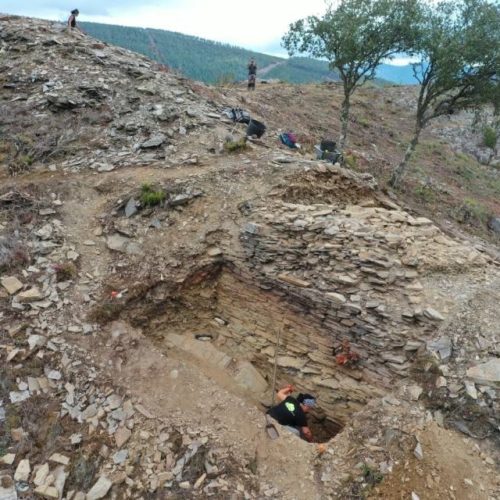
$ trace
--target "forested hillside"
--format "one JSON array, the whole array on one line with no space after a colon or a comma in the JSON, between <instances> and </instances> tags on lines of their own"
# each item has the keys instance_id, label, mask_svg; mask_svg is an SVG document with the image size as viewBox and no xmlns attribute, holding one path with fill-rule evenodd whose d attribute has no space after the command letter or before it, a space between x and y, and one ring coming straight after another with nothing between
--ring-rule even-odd
<instances>
[{"instance_id":1,"label":"forested hillside","mask_svg":"<svg viewBox=\"0 0 500 500\"><path fill-rule=\"evenodd\" d=\"M153 29L134 28L94 23L81 23L84 30L89 34L101 40L144 54L161 63L182 71L188 77L210 83L215 83L222 80L240 80L246 78L246 66L250 57L254 57L261 68L276 62L286 61L279 58L253 52L240 48L191 36L169 31Z\"/></svg>"},{"instance_id":2,"label":"forested hillside","mask_svg":"<svg viewBox=\"0 0 500 500\"><path fill-rule=\"evenodd\" d=\"M268 79L279 79L293 83L306 83L337 79L336 74L329 70L327 62L301 57L285 59L251 51L230 45L165 30L137 28L86 22L80 24L85 32L103 41L141 53L161 63L177 69L190 78L210 83L239 81L247 78L246 66L250 58L254 57L260 70L272 66L269 70L260 75ZM380 78L398 83L412 83L406 78L400 79L396 66L381 65ZM386 70L391 79L384 75Z\"/></svg>"}]
</instances>

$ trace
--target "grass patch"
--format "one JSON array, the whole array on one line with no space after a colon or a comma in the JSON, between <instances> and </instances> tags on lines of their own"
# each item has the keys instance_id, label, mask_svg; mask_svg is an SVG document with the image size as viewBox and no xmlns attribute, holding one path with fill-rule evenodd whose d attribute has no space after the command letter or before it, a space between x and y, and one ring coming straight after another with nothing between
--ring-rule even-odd
<instances>
[{"instance_id":1,"label":"grass patch","mask_svg":"<svg viewBox=\"0 0 500 500\"><path fill-rule=\"evenodd\" d=\"M103 324L118 318L124 306L117 302L104 301L102 304L97 305L93 308L89 314L89 320L96 323Z\"/></svg>"},{"instance_id":2,"label":"grass patch","mask_svg":"<svg viewBox=\"0 0 500 500\"><path fill-rule=\"evenodd\" d=\"M155 190L151 184L145 183L141 187L141 193L139 197L141 204L146 207L152 207L161 204L165 200L166 196L165 192L162 190Z\"/></svg>"},{"instance_id":3,"label":"grass patch","mask_svg":"<svg viewBox=\"0 0 500 500\"><path fill-rule=\"evenodd\" d=\"M500 196L500 178L496 178L494 179L490 179L487 181L487 185L495 194Z\"/></svg>"},{"instance_id":4,"label":"grass patch","mask_svg":"<svg viewBox=\"0 0 500 500\"><path fill-rule=\"evenodd\" d=\"M485 224L489 217L489 213L485 206L476 200L468 198L465 198L463 202L459 207L456 214L456 218L459 222L474 225L481 224Z\"/></svg>"},{"instance_id":5,"label":"grass patch","mask_svg":"<svg viewBox=\"0 0 500 500\"><path fill-rule=\"evenodd\" d=\"M362 127L366 129L370 127L370 122L366 117L362 116L356 119L357 123Z\"/></svg>"},{"instance_id":6,"label":"grass patch","mask_svg":"<svg viewBox=\"0 0 500 500\"><path fill-rule=\"evenodd\" d=\"M468 182L472 181L476 176L473 170L467 166L465 165L460 165L456 168L455 172L462 178Z\"/></svg>"},{"instance_id":7,"label":"grass patch","mask_svg":"<svg viewBox=\"0 0 500 500\"><path fill-rule=\"evenodd\" d=\"M487 126L485 127L484 127L482 132L483 134L483 145L491 149L495 149L497 143L498 137L498 133L493 127Z\"/></svg>"},{"instance_id":8,"label":"grass patch","mask_svg":"<svg viewBox=\"0 0 500 500\"><path fill-rule=\"evenodd\" d=\"M61 264L57 264L53 267L56 273L56 278L58 282L71 280L77 277L78 273L77 268L73 262L66 262Z\"/></svg>"},{"instance_id":9,"label":"grass patch","mask_svg":"<svg viewBox=\"0 0 500 500\"><path fill-rule=\"evenodd\" d=\"M428 203L434 202L436 198L436 194L435 192L430 185L426 184L425 184L415 187L414 192L415 196L422 201Z\"/></svg>"},{"instance_id":10,"label":"grass patch","mask_svg":"<svg viewBox=\"0 0 500 500\"><path fill-rule=\"evenodd\" d=\"M242 138L237 141L233 141L229 140L224 143L224 150L231 153L244 150L247 148L246 139L247 138Z\"/></svg>"},{"instance_id":11,"label":"grass patch","mask_svg":"<svg viewBox=\"0 0 500 500\"><path fill-rule=\"evenodd\" d=\"M344 154L344 166L346 166L351 169L356 169L358 165L356 156L354 154L350 153L348 154Z\"/></svg>"},{"instance_id":12,"label":"grass patch","mask_svg":"<svg viewBox=\"0 0 500 500\"><path fill-rule=\"evenodd\" d=\"M375 485L379 483L383 480L383 475L378 471L372 468L367 464L363 463L362 469L362 473L365 481L371 486Z\"/></svg>"},{"instance_id":13,"label":"grass patch","mask_svg":"<svg viewBox=\"0 0 500 500\"><path fill-rule=\"evenodd\" d=\"M27 247L20 240L13 236L6 236L4 237L0 237L0 272L11 270L15 268L30 263L30 258Z\"/></svg>"}]
</instances>

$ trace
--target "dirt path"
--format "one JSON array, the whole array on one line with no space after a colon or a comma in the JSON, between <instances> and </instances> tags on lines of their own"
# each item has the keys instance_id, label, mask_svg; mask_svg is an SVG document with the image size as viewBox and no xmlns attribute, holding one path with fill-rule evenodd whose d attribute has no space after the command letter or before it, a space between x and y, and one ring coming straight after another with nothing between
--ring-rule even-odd
<instances>
[{"instance_id":1,"label":"dirt path","mask_svg":"<svg viewBox=\"0 0 500 500\"><path fill-rule=\"evenodd\" d=\"M258 76L260 77L264 76L271 71L277 67L278 67L282 66L286 64L286 61L281 61L283 62L278 62L272 63L258 70Z\"/></svg>"}]
</instances>

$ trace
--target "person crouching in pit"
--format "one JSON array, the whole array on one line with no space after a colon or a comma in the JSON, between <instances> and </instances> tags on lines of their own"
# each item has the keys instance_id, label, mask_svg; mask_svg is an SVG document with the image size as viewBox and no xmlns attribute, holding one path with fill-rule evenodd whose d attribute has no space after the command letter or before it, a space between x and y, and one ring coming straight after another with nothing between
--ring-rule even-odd
<instances>
[{"instance_id":1,"label":"person crouching in pit","mask_svg":"<svg viewBox=\"0 0 500 500\"><path fill-rule=\"evenodd\" d=\"M285 426L287 429L309 442L313 441L312 433L307 422L307 413L316 405L316 400L312 395L300 393L295 399L292 395L293 389L293 385L288 385L276 392L279 403L268 410L267 414L277 421L281 425Z\"/></svg>"}]
</instances>

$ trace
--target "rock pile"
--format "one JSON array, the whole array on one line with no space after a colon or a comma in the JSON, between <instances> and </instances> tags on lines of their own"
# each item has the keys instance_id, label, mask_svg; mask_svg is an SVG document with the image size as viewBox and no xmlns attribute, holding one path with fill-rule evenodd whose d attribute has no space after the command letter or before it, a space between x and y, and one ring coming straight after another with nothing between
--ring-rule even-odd
<instances>
[{"instance_id":1,"label":"rock pile","mask_svg":"<svg viewBox=\"0 0 500 500\"><path fill-rule=\"evenodd\" d=\"M107 172L122 166L157 163L167 166L198 162L198 135L203 135L221 121L219 106L192 90L192 84L176 74L158 70L157 65L145 57L120 48L107 45L80 33L69 33L56 23L38 20L31 22L24 18L3 16L0 28L0 50L5 55L2 65L3 85L0 89L2 124L9 125L8 143L21 145L22 155L12 155L11 170L25 168L33 164L44 163L50 168L74 172L89 168L99 172ZM185 141L191 142L191 154L187 155L178 148ZM23 137L36 137L36 142L23 141Z\"/></svg>"}]
</instances>

